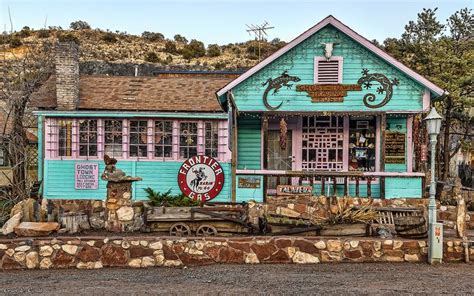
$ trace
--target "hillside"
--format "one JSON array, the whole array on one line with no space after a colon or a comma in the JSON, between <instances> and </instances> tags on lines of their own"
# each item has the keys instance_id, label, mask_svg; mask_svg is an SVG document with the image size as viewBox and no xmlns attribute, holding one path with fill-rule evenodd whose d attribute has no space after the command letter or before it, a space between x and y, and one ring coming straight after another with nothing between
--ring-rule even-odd
<instances>
[{"instance_id":1,"label":"hillside","mask_svg":"<svg viewBox=\"0 0 474 296\"><path fill-rule=\"evenodd\" d=\"M258 63L258 42L253 40L242 43L238 43L223 45L211 44L206 48L202 42L193 39L189 41L181 35L175 35L173 39L166 39L161 33L145 32L140 36L134 35L123 32L114 32L97 29L88 29L64 30L53 26L48 29L33 30L25 26L21 31L3 35L2 42L6 47L4 49L20 53L25 45L46 40L73 40L80 43L81 61L89 65L96 62L110 64L153 64L160 67L198 68L212 70L240 70L248 68ZM262 60L286 44L278 39L269 42L265 41L261 42L261 54Z\"/></svg>"}]
</instances>

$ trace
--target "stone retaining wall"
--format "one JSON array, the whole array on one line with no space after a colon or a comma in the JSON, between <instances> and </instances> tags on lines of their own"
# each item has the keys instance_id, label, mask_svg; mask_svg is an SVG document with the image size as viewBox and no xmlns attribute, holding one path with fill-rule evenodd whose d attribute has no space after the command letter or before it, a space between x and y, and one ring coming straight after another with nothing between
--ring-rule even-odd
<instances>
[{"instance_id":1,"label":"stone retaining wall","mask_svg":"<svg viewBox=\"0 0 474 296\"><path fill-rule=\"evenodd\" d=\"M272 263L295 263L299 264L327 262L427 262L427 242L419 240L385 240L366 238L350 238L346 239L311 237L271 237L198 238L154 237L114 237L109 238L99 237L62 237L56 238L0 240L0 270L19 269L40 269L65 268L96 269L110 266L127 267L144 267L198 265L220 263L245 264ZM446 240L445 245L444 262L464 261L464 249L460 240ZM470 254L474 261L474 246L470 247Z\"/></svg>"}]
</instances>

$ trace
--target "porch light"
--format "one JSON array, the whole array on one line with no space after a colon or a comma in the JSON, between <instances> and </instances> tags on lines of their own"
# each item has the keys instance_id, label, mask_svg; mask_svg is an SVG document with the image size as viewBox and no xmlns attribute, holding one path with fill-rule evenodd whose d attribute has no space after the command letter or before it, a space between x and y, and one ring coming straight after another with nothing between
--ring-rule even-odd
<instances>
[{"instance_id":1,"label":"porch light","mask_svg":"<svg viewBox=\"0 0 474 296\"><path fill-rule=\"evenodd\" d=\"M433 107L427 116L424 120L426 121L427 131L430 136L432 135L436 135L437 136L440 132L442 120L443 119L441 115L440 116L434 107Z\"/></svg>"}]
</instances>

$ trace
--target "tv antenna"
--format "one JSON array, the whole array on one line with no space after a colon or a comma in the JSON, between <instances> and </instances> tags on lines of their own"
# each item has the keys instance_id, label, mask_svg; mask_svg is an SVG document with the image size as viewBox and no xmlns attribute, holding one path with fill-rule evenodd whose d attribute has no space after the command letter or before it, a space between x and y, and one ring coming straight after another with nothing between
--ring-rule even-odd
<instances>
[{"instance_id":1,"label":"tv antenna","mask_svg":"<svg viewBox=\"0 0 474 296\"><path fill-rule=\"evenodd\" d=\"M257 39L258 47L258 56L259 62L261 59L261 43L266 36L268 36L268 35L266 31L272 29L276 28L270 25L266 20L262 25L256 25L250 24L252 25L246 25L248 29L246 30L249 34L250 35L254 34L256 41Z\"/></svg>"}]
</instances>

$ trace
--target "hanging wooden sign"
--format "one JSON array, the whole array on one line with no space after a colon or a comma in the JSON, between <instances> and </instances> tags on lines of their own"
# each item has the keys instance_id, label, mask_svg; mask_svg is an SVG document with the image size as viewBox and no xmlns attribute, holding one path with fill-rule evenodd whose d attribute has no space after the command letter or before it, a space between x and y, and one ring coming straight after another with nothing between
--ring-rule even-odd
<instances>
[{"instance_id":1,"label":"hanging wooden sign","mask_svg":"<svg viewBox=\"0 0 474 296\"><path fill-rule=\"evenodd\" d=\"M362 91L361 85L357 84L349 84L345 85L341 84L314 84L312 85L296 85L296 91L302 91L307 92L312 99L312 103L319 102L343 102L345 97L348 91Z\"/></svg>"},{"instance_id":2,"label":"hanging wooden sign","mask_svg":"<svg viewBox=\"0 0 474 296\"><path fill-rule=\"evenodd\" d=\"M238 188L260 188L261 184L260 186L261 182L260 177L239 177L238 180Z\"/></svg>"},{"instance_id":3,"label":"hanging wooden sign","mask_svg":"<svg viewBox=\"0 0 474 296\"><path fill-rule=\"evenodd\" d=\"M405 133L398 132L394 132L386 131L385 134L385 163L392 164L396 164L405 163L406 140L405 139L406 136Z\"/></svg>"}]
</instances>

